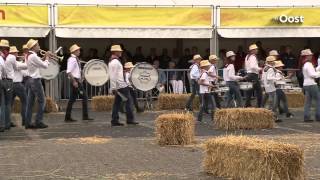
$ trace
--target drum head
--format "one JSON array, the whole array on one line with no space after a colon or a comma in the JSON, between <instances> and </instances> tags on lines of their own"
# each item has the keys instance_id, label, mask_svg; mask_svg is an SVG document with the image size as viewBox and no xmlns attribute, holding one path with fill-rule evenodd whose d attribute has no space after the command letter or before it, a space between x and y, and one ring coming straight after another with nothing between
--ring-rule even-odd
<instances>
[{"instance_id":1,"label":"drum head","mask_svg":"<svg viewBox=\"0 0 320 180\"><path fill-rule=\"evenodd\" d=\"M144 91L148 91L156 87L159 78L158 77L158 71L150 64L143 62L144 63L139 63L135 65L135 66L132 70L130 75L130 79L129 79L133 87L139 90Z\"/></svg>"},{"instance_id":2,"label":"drum head","mask_svg":"<svg viewBox=\"0 0 320 180\"><path fill-rule=\"evenodd\" d=\"M101 86L103 85L109 80L108 69L107 65L101 60L95 59L88 61L84 67L83 71L84 75L84 77L89 84L93 86Z\"/></svg>"},{"instance_id":3,"label":"drum head","mask_svg":"<svg viewBox=\"0 0 320 180\"><path fill-rule=\"evenodd\" d=\"M40 68L40 73L43 79L50 80L54 79L59 73L59 71L60 67L57 61L50 59L49 60L49 64L48 68L44 69L45 68Z\"/></svg>"}]
</instances>

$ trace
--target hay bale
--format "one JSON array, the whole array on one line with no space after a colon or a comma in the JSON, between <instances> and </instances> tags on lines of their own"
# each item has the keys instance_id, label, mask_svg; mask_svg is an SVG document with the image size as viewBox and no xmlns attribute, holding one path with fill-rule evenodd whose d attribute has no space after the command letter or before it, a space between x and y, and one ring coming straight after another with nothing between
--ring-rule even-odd
<instances>
[{"instance_id":1,"label":"hay bale","mask_svg":"<svg viewBox=\"0 0 320 180\"><path fill-rule=\"evenodd\" d=\"M158 98L158 109L161 110L169 110L180 109L184 109L189 98L191 94L170 94L162 93L164 94L160 94ZM196 96L193 101L193 109L199 109L200 104L199 102L199 98L200 97Z\"/></svg>"},{"instance_id":2,"label":"hay bale","mask_svg":"<svg viewBox=\"0 0 320 180\"><path fill-rule=\"evenodd\" d=\"M298 146L271 141L241 136L224 136L206 140L205 146L206 154L203 162L205 171L210 174L220 177L228 177L233 179L252 180L262 180L260 179L269 180L301 180L305 178L304 171L304 153Z\"/></svg>"},{"instance_id":3,"label":"hay bale","mask_svg":"<svg viewBox=\"0 0 320 180\"><path fill-rule=\"evenodd\" d=\"M157 117L156 122L155 120L156 127L155 134L156 132L157 141L159 145L186 145L192 143L194 140L195 123L195 119L192 114L188 113L172 113L170 114L163 114Z\"/></svg>"},{"instance_id":4,"label":"hay bale","mask_svg":"<svg viewBox=\"0 0 320 180\"><path fill-rule=\"evenodd\" d=\"M214 119L214 126L220 129L230 130L245 129L258 129L273 128L275 125L275 117L273 112L264 108L229 108L225 109L220 109L215 112Z\"/></svg>"},{"instance_id":5,"label":"hay bale","mask_svg":"<svg viewBox=\"0 0 320 180\"><path fill-rule=\"evenodd\" d=\"M110 95L106 96L96 96L92 97L92 102L91 100L92 106L93 111L111 111L112 109L112 108L114 101L114 96Z\"/></svg>"},{"instance_id":6,"label":"hay bale","mask_svg":"<svg viewBox=\"0 0 320 180\"><path fill-rule=\"evenodd\" d=\"M50 97L46 97L45 113L58 112L58 106L56 102ZM15 113L20 113L21 111L21 103L19 98L17 96L14 100L12 108L12 112ZM38 104L36 98L35 100L34 106L33 108L33 112L37 112L38 108Z\"/></svg>"},{"instance_id":7,"label":"hay bale","mask_svg":"<svg viewBox=\"0 0 320 180\"><path fill-rule=\"evenodd\" d=\"M286 93L288 103L288 107L291 108L297 108L304 107L304 100L305 102L304 94L301 92L286 92L285 95Z\"/></svg>"}]
</instances>

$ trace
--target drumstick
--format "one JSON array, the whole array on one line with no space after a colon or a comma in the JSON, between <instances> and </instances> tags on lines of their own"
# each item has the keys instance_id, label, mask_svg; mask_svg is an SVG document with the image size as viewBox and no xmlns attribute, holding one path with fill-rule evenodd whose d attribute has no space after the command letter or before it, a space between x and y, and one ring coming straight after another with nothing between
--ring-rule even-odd
<instances>
[{"instance_id":1,"label":"drumstick","mask_svg":"<svg viewBox=\"0 0 320 180\"><path fill-rule=\"evenodd\" d=\"M116 91L118 95L119 95L122 100L123 102L124 100L124 102L128 100L128 98L126 98L123 94L118 91Z\"/></svg>"}]
</instances>

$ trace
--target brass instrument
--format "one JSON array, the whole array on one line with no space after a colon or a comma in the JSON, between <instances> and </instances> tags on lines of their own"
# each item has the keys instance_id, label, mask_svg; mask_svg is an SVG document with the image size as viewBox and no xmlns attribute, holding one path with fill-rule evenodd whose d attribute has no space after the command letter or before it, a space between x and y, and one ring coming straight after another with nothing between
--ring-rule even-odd
<instances>
[{"instance_id":1,"label":"brass instrument","mask_svg":"<svg viewBox=\"0 0 320 180\"><path fill-rule=\"evenodd\" d=\"M53 53L49 53L49 57L54 60L57 61L62 61L64 57L63 56L59 56ZM41 49L40 50L40 54L43 56L45 56L47 52L48 51L45 51Z\"/></svg>"}]
</instances>

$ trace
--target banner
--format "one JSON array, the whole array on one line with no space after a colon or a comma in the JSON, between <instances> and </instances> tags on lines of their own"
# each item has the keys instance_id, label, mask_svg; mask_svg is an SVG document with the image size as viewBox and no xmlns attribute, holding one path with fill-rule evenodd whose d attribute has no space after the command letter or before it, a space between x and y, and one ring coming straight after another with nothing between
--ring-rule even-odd
<instances>
[{"instance_id":1,"label":"banner","mask_svg":"<svg viewBox=\"0 0 320 180\"><path fill-rule=\"evenodd\" d=\"M267 27L276 26L303 27L320 26L320 15L319 17L320 9L318 8L221 8L220 11L220 26L223 27Z\"/></svg>"},{"instance_id":2,"label":"banner","mask_svg":"<svg viewBox=\"0 0 320 180\"><path fill-rule=\"evenodd\" d=\"M58 26L69 26L92 27L92 26L99 27L146 27L169 26L203 26L210 27L212 23L211 22L212 10L210 7L206 8L201 8L193 7L195 8L175 7L127 7L116 7L82 6L58 6Z\"/></svg>"},{"instance_id":3,"label":"banner","mask_svg":"<svg viewBox=\"0 0 320 180\"><path fill-rule=\"evenodd\" d=\"M0 5L0 26L48 26L49 24L48 15L49 11L48 10L48 6L42 6L22 5Z\"/></svg>"}]
</instances>

